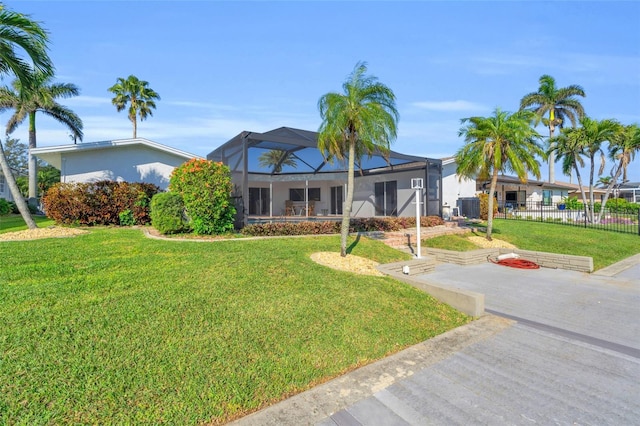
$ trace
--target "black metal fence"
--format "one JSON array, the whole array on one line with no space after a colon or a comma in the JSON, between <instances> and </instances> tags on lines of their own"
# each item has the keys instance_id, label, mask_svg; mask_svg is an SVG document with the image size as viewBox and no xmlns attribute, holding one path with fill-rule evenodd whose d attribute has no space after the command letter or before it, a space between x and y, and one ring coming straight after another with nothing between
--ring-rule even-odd
<instances>
[{"instance_id":1,"label":"black metal fence","mask_svg":"<svg viewBox=\"0 0 640 426\"><path fill-rule=\"evenodd\" d=\"M614 203L608 203L603 212L600 204L596 203L593 213L581 203L577 206L570 207L563 203L549 203L528 201L518 203L512 202L498 203L498 212L494 217L499 218L550 223L596 229L640 235L640 205L630 205L626 204L618 206Z\"/></svg>"}]
</instances>

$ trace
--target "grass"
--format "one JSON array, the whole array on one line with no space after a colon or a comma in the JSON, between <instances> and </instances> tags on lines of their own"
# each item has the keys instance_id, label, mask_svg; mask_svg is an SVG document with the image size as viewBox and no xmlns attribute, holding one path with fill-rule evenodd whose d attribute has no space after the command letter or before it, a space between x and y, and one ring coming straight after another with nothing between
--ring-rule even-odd
<instances>
[{"instance_id":1,"label":"grass","mask_svg":"<svg viewBox=\"0 0 640 426\"><path fill-rule=\"evenodd\" d=\"M72 238L0 243L0 325L0 417L5 424L35 424L164 423L173 424L218 423L233 419L469 321L468 317L409 286L386 277L360 276L327 268L310 261L309 254L318 251L337 251L340 236L207 242L150 240L137 229L95 228L90 233ZM351 241L353 254L388 263L409 256L366 238Z\"/></svg>"},{"instance_id":2,"label":"grass","mask_svg":"<svg viewBox=\"0 0 640 426\"><path fill-rule=\"evenodd\" d=\"M593 257L594 269L598 270L640 252L640 237L636 235L575 227L559 226L552 224L535 222L495 219L492 237L512 243L520 249ZM423 244L426 246L460 251L477 249L477 247L463 236L457 235L451 235L424 240Z\"/></svg>"},{"instance_id":3,"label":"grass","mask_svg":"<svg viewBox=\"0 0 640 426\"><path fill-rule=\"evenodd\" d=\"M6 216L0 216L0 233L18 231L23 230L28 228L20 215L11 214ZM33 216L35 221L38 226L43 227L50 226L56 224L52 220L44 216Z\"/></svg>"},{"instance_id":4,"label":"grass","mask_svg":"<svg viewBox=\"0 0 640 426\"><path fill-rule=\"evenodd\" d=\"M457 234L453 234L449 235L445 235L437 237L421 240L422 246L426 247L450 250L455 251L469 251L478 249L479 247L468 239L468 236Z\"/></svg>"}]
</instances>

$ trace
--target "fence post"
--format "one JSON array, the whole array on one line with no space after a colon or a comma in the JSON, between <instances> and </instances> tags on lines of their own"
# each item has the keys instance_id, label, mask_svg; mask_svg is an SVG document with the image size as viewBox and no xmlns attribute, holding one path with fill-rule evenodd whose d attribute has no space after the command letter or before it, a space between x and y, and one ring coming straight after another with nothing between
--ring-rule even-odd
<instances>
[{"instance_id":1,"label":"fence post","mask_svg":"<svg viewBox=\"0 0 640 426\"><path fill-rule=\"evenodd\" d=\"M638 209L638 234L640 237L640 209Z\"/></svg>"}]
</instances>

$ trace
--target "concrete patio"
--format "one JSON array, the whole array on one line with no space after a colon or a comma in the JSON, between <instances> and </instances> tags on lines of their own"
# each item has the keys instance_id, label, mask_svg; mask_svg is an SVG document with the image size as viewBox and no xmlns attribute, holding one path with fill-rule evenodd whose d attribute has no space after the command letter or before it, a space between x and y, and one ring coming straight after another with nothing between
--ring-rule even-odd
<instances>
[{"instance_id":1,"label":"concrete patio","mask_svg":"<svg viewBox=\"0 0 640 426\"><path fill-rule=\"evenodd\" d=\"M307 391L237 421L242 425L289 425L312 424L328 425L521 424L588 424L607 425L640 424L640 257L634 257L593 274L555 269L519 270L489 263L464 266L445 264L437 265L434 271L414 278L441 285L485 294L488 314L471 323Z\"/></svg>"}]
</instances>

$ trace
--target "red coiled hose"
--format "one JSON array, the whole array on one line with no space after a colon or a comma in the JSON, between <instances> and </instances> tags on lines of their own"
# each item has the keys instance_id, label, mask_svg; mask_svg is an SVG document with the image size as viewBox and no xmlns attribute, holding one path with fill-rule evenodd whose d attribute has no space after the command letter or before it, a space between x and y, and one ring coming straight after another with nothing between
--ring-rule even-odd
<instances>
[{"instance_id":1,"label":"red coiled hose","mask_svg":"<svg viewBox=\"0 0 640 426\"><path fill-rule=\"evenodd\" d=\"M528 260L516 258L512 258L500 260L495 260L488 258L489 261L493 263L505 266L522 269L538 269L541 267L534 262Z\"/></svg>"}]
</instances>

